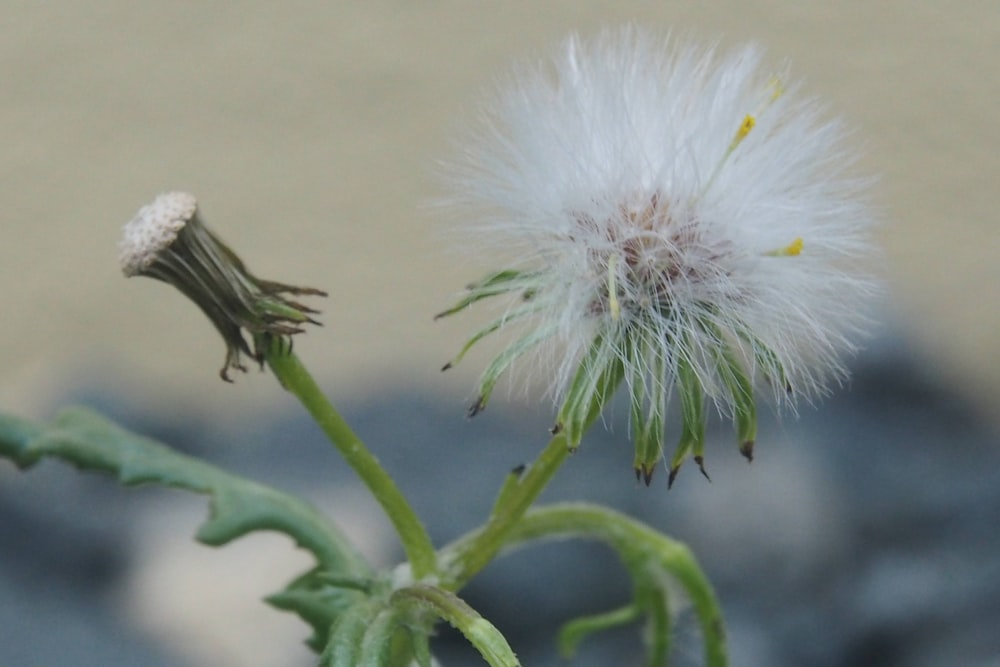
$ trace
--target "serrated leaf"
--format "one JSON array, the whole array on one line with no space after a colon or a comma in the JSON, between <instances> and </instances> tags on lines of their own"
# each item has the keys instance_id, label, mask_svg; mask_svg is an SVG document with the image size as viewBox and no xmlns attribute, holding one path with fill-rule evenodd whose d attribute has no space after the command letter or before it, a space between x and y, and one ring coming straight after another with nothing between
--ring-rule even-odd
<instances>
[{"instance_id":1,"label":"serrated leaf","mask_svg":"<svg viewBox=\"0 0 1000 667\"><path fill-rule=\"evenodd\" d=\"M267 603L278 609L295 613L313 628L313 636L305 643L317 653L322 651L329 641L330 630L337 617L347 609L356 604L365 597L361 581L355 586L332 586L326 580L325 573L317 568L302 575L292 582L282 591L265 598Z\"/></svg>"},{"instance_id":2,"label":"serrated leaf","mask_svg":"<svg viewBox=\"0 0 1000 667\"><path fill-rule=\"evenodd\" d=\"M197 540L212 546L222 545L252 531L270 530L284 533L313 555L324 570L370 576L370 569L335 526L309 504L269 487L233 474L147 438L127 431L94 412L81 408L70 408L61 412L52 424L41 424L12 416L0 415L0 455L10 459L23 468L28 468L44 457L58 458L82 469L106 472L116 476L123 485L157 484L191 491L210 496L210 516L197 532Z\"/></svg>"}]
</instances>

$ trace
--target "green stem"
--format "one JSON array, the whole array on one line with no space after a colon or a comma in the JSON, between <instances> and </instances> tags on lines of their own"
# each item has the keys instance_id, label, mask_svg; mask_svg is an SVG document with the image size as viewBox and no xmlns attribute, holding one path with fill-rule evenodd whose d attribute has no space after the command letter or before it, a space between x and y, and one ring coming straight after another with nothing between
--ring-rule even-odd
<instances>
[{"instance_id":1,"label":"green stem","mask_svg":"<svg viewBox=\"0 0 1000 667\"><path fill-rule=\"evenodd\" d=\"M441 585L451 590L458 590L491 561L504 545L513 530L571 452L565 434L561 433L554 436L538 458L519 480L512 483L510 479L505 483L502 494L484 529L469 540L458 543L455 553L447 560L446 573Z\"/></svg>"},{"instance_id":2,"label":"green stem","mask_svg":"<svg viewBox=\"0 0 1000 667\"><path fill-rule=\"evenodd\" d=\"M347 462L365 484L382 507L398 533L415 578L419 580L436 572L437 566L435 550L424 526L394 481L323 394L311 376L296 356L278 339L267 346L266 361L284 388L297 397Z\"/></svg>"},{"instance_id":3,"label":"green stem","mask_svg":"<svg viewBox=\"0 0 1000 667\"><path fill-rule=\"evenodd\" d=\"M427 610L447 622L462 633L492 667L520 667L520 663L504 637L497 629L464 601L451 592L437 587L424 585L416 585L396 590L392 596L392 603L403 603Z\"/></svg>"},{"instance_id":4,"label":"green stem","mask_svg":"<svg viewBox=\"0 0 1000 667\"><path fill-rule=\"evenodd\" d=\"M633 576L643 575L643 568L652 563L669 573L682 585L690 600L701 626L707 667L725 667L728 663L724 627L721 610L710 583L688 547L623 514L603 507L581 503L568 503L534 509L525 516L507 536L505 548L513 548L532 540L577 537L602 540L616 550ZM478 536L472 535L467 540L475 541Z\"/></svg>"},{"instance_id":5,"label":"green stem","mask_svg":"<svg viewBox=\"0 0 1000 667\"><path fill-rule=\"evenodd\" d=\"M573 658L581 641L593 634L637 621L642 615L642 608L634 602L623 607L608 612L577 618L565 624L559 632L557 643L561 657L568 659Z\"/></svg>"}]
</instances>

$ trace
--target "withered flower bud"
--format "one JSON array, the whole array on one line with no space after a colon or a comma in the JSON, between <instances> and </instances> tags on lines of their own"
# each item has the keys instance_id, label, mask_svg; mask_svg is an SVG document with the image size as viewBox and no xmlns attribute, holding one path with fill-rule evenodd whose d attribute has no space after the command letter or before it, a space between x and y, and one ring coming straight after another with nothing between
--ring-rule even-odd
<instances>
[{"instance_id":1,"label":"withered flower bud","mask_svg":"<svg viewBox=\"0 0 1000 667\"><path fill-rule=\"evenodd\" d=\"M275 337L284 338L303 332L305 323L321 324L312 317L320 312L286 297L305 295L327 296L323 291L259 279L250 273L240 258L202 223L194 195L181 192L169 192L159 196L150 204L141 208L133 219L125 225L120 246L120 262L126 278L138 275L154 278L172 284L199 306L223 337L227 350L225 362L219 373L223 380L230 382L229 369L247 370L241 362L241 353L248 355L262 365L267 346ZM249 335L252 345L247 340L243 332Z\"/></svg>"}]
</instances>

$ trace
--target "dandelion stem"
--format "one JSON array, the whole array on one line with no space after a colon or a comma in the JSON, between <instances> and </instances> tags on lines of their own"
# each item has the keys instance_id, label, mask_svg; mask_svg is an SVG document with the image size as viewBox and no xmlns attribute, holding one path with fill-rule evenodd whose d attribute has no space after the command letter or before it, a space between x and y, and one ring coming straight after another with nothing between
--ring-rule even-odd
<instances>
[{"instance_id":1,"label":"dandelion stem","mask_svg":"<svg viewBox=\"0 0 1000 667\"><path fill-rule=\"evenodd\" d=\"M266 361L283 387L296 396L344 458L368 488L385 511L397 532L417 580L437 572L437 565L434 547L422 523L394 481L320 390L314 380L295 354L279 339L272 339L266 349Z\"/></svg>"},{"instance_id":2,"label":"dandelion stem","mask_svg":"<svg viewBox=\"0 0 1000 667\"><path fill-rule=\"evenodd\" d=\"M538 458L516 482L507 481L502 494L484 529L468 542L461 543L457 552L448 561L442 585L451 590L458 590L489 563L502 548L514 529L571 452L565 433L561 432L553 437Z\"/></svg>"}]
</instances>

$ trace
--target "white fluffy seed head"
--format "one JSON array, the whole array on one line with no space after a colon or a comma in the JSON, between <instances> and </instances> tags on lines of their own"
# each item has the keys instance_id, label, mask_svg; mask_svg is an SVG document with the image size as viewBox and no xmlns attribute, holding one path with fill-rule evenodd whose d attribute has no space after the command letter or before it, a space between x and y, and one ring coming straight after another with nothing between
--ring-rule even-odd
<instances>
[{"instance_id":1,"label":"white fluffy seed head","mask_svg":"<svg viewBox=\"0 0 1000 667\"><path fill-rule=\"evenodd\" d=\"M119 245L119 260L123 273L129 277L140 274L147 269L154 260L157 254L172 244L181 230L195 216L197 209L197 201L192 194L181 192L168 192L160 195L151 203L141 208L133 218L123 227L123 236Z\"/></svg>"},{"instance_id":2,"label":"white fluffy seed head","mask_svg":"<svg viewBox=\"0 0 1000 667\"><path fill-rule=\"evenodd\" d=\"M592 41L571 37L544 64L521 66L485 105L458 143L457 156L446 166L451 195L445 201L483 250L504 253L533 282L520 285L507 312L523 311L522 293L532 294L531 315L513 318L526 327L556 331L537 351L549 362L529 366L549 369L552 392L561 401L582 357L601 339L608 358L623 356L621 332L630 331L650 349L629 357L624 379L631 386L674 386L680 362L691 366L706 394L723 411L732 410L732 386L719 374L720 353L736 350L753 377L767 379L779 404L796 395L818 395L845 374L841 359L865 324L865 303L874 290L863 263L873 252L870 235L873 219L864 203L865 182L849 175L855 156L844 148L844 131L782 76L762 67L760 51L751 45L723 54L629 28L604 32Z\"/></svg>"}]
</instances>

